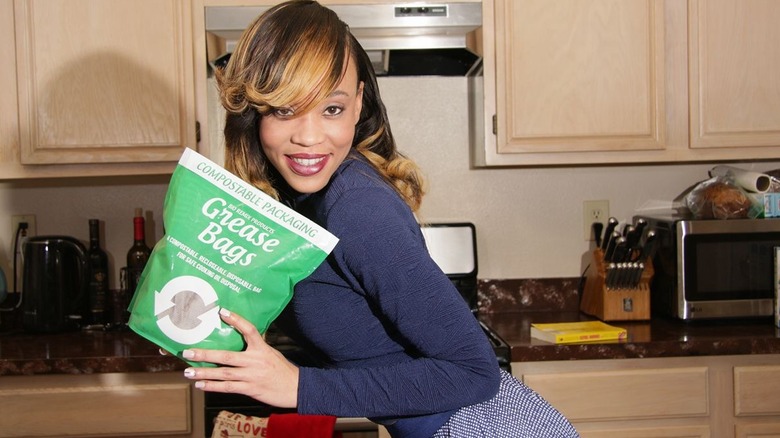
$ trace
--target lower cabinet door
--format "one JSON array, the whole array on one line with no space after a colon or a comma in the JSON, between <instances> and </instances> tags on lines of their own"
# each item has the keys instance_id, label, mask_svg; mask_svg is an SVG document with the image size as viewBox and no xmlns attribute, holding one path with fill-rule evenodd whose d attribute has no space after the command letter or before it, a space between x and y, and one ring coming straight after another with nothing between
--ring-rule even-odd
<instances>
[{"instance_id":1,"label":"lower cabinet door","mask_svg":"<svg viewBox=\"0 0 780 438\"><path fill-rule=\"evenodd\" d=\"M579 431L581 438L710 438L710 428L706 426L661 426L663 427L641 428L618 428L606 430Z\"/></svg>"},{"instance_id":2,"label":"lower cabinet door","mask_svg":"<svg viewBox=\"0 0 780 438\"><path fill-rule=\"evenodd\" d=\"M96 375L3 377L0 392L0 437L124 436L189 435L192 429L191 386L176 372L176 378L153 374L100 374Z\"/></svg>"},{"instance_id":3,"label":"lower cabinet door","mask_svg":"<svg viewBox=\"0 0 780 438\"><path fill-rule=\"evenodd\" d=\"M708 416L707 367L680 367L682 368L625 370L529 374L523 375L523 381L558 409L571 421L617 420L674 418L699 416L704 417Z\"/></svg>"}]
</instances>

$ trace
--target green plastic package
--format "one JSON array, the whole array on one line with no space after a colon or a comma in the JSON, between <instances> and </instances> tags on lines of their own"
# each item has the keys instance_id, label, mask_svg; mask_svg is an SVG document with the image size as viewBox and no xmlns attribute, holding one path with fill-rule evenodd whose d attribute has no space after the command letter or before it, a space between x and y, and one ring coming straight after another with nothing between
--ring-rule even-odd
<instances>
[{"instance_id":1,"label":"green plastic package","mask_svg":"<svg viewBox=\"0 0 780 438\"><path fill-rule=\"evenodd\" d=\"M154 247L129 307L131 329L164 349L181 357L181 351L192 347L238 351L244 349L244 340L236 330L221 321L218 310L223 307L248 319L263 333L291 299L295 284L309 275L321 264L339 240L321 227L252 186L196 152L186 148L173 174L164 203L163 218L166 234ZM210 364L186 361L195 366L214 366Z\"/></svg>"}]
</instances>

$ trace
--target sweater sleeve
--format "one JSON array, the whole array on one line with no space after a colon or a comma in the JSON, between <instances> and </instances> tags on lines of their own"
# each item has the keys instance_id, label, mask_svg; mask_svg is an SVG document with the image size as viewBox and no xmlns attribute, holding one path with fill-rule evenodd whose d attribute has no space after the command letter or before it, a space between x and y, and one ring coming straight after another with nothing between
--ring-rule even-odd
<instances>
[{"instance_id":1,"label":"sweater sleeve","mask_svg":"<svg viewBox=\"0 0 780 438\"><path fill-rule=\"evenodd\" d=\"M335 368L331 369L301 368L299 387L299 413L326 414L342 416L393 417L421 415L450 410L486 400L496 393L500 380L494 352L475 318L453 284L434 262L425 247L417 224L408 208L396 197L384 190L374 188L352 190L340 197L327 213L327 227L341 239L333 255L342 270L352 277L356 288L360 288L385 325L404 348L410 359L378 366Z\"/></svg>"}]
</instances>

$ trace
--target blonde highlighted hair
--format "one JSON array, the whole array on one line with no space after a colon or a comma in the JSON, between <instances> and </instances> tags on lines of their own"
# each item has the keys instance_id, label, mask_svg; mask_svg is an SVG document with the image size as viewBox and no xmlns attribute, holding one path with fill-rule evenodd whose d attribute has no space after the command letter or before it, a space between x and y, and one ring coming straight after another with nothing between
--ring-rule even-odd
<instances>
[{"instance_id":1,"label":"blonde highlighted hair","mask_svg":"<svg viewBox=\"0 0 780 438\"><path fill-rule=\"evenodd\" d=\"M358 81L363 83L363 104L352 147L366 158L414 211L419 208L424 194L424 179L416 164L397 151L370 59L346 26L334 12L314 1L294 0L273 7L258 17L242 35L227 65L216 72L221 101L227 112L225 128L226 168L275 198L279 198L271 168L260 146L259 131L260 119L278 107L295 107L297 112L304 112L314 107L334 90L343 77L346 57L351 56L357 69Z\"/></svg>"}]
</instances>

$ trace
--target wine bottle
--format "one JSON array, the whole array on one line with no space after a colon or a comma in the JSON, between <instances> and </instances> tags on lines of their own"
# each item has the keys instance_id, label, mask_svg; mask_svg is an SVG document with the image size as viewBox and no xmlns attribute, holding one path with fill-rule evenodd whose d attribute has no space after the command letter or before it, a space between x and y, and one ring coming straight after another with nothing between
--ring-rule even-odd
<instances>
[{"instance_id":1,"label":"wine bottle","mask_svg":"<svg viewBox=\"0 0 780 438\"><path fill-rule=\"evenodd\" d=\"M90 244L87 253L88 262L89 290L88 304L89 306L88 323L101 325L106 323L106 299L108 291L108 258L106 252L100 247L99 226L99 219L89 219L89 234Z\"/></svg>"},{"instance_id":2,"label":"wine bottle","mask_svg":"<svg viewBox=\"0 0 780 438\"><path fill-rule=\"evenodd\" d=\"M128 290L130 295L134 294L139 282L141 274L149 258L151 250L147 245L145 239L145 222L142 209L137 208L133 219L134 233L134 242L127 254L127 276Z\"/></svg>"}]
</instances>

